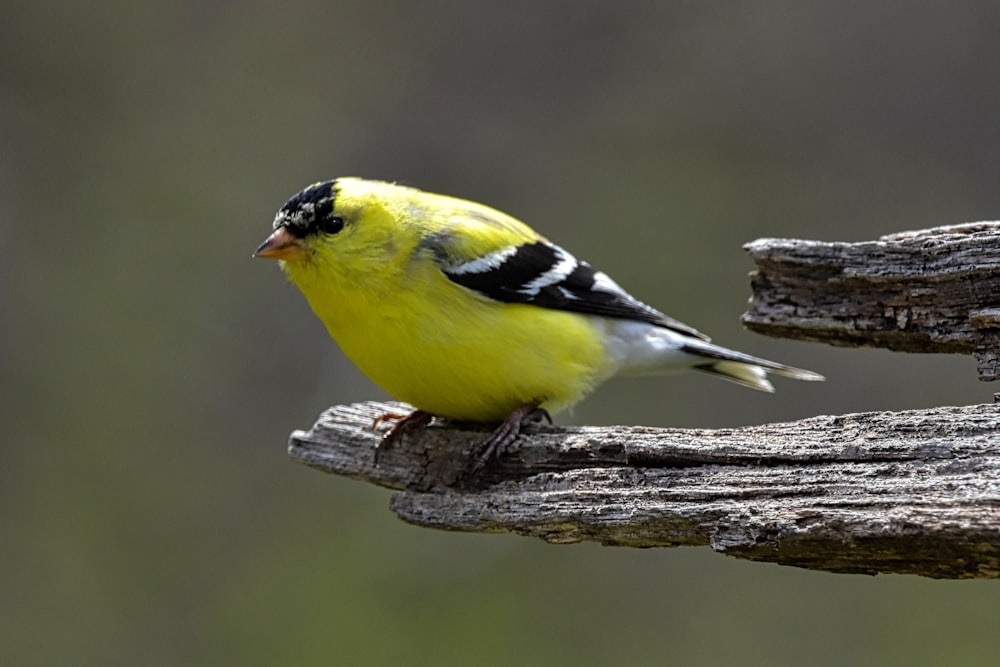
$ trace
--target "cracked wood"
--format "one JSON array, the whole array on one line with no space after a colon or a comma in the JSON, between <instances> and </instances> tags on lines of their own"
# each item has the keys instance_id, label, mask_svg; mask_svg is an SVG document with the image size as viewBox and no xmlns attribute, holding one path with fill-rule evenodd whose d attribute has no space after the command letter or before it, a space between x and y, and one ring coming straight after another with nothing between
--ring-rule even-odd
<instances>
[{"instance_id":1,"label":"cracked wood","mask_svg":"<svg viewBox=\"0 0 1000 667\"><path fill-rule=\"evenodd\" d=\"M788 423L713 430L536 426L529 429L502 460L473 476L466 474L471 449L487 431L460 425L438 424L406 438L382 456L380 468L374 467L372 449L379 436L370 429L377 415L411 409L399 404L365 403L331 408L310 430L293 432L288 450L292 459L324 471L371 482L396 490L390 506L401 518L414 524L450 530L518 533L557 543L588 541L632 547L708 546L726 555L821 570L856 573L907 573L939 578L1000 578L1000 405L986 405L818 417Z\"/></svg>"},{"instance_id":2,"label":"cracked wood","mask_svg":"<svg viewBox=\"0 0 1000 667\"><path fill-rule=\"evenodd\" d=\"M751 274L752 300L742 322L753 331L772 336L828 343L833 345L880 347L898 351L975 354L980 380L994 380L1000 377L1000 222L979 222L887 235L873 242L837 243L783 239L760 239L745 246L758 268Z\"/></svg>"}]
</instances>

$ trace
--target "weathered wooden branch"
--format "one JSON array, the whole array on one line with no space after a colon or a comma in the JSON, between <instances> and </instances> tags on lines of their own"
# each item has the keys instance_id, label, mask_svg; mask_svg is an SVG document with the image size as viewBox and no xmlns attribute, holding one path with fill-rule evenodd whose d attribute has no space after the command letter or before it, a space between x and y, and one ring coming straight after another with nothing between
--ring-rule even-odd
<instances>
[{"instance_id":1,"label":"weathered wooden branch","mask_svg":"<svg viewBox=\"0 0 1000 667\"><path fill-rule=\"evenodd\" d=\"M396 404L366 403L329 409L309 432L293 432L288 453L293 459L319 469L396 489L390 507L404 520L420 525L452 530L518 533L560 543L587 540L632 547L708 545L725 555L830 571L854 573L908 573L940 578L1000 578L1000 405L984 405L901 412L818 417L790 423L712 430L536 426L520 439L502 460L472 476L466 473L471 448L484 433L441 424L407 436L374 466L372 447L379 436L370 429L375 416L410 409Z\"/></svg>"},{"instance_id":2,"label":"weathered wooden branch","mask_svg":"<svg viewBox=\"0 0 1000 667\"><path fill-rule=\"evenodd\" d=\"M758 268L751 276L753 299L742 321L750 330L768 335L829 343L833 345L882 347L904 352L944 352L976 355L980 380L994 380L1000 377L1000 222L978 222L889 235L872 242L834 243L781 239L760 239L745 246Z\"/></svg>"}]
</instances>

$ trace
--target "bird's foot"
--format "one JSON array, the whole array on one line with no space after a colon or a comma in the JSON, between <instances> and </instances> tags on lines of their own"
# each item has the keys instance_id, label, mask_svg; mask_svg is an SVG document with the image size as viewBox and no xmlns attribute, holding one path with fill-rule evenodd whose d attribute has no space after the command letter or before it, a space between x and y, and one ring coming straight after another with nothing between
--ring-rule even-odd
<instances>
[{"instance_id":1,"label":"bird's foot","mask_svg":"<svg viewBox=\"0 0 1000 667\"><path fill-rule=\"evenodd\" d=\"M415 410L409 414L393 413L386 413L374 418L372 425L372 430L377 429L382 423L392 421L396 422L383 436L374 448L374 466L379 467L380 457L383 452L389 449L408 432L427 426L434 418L433 414L420 410Z\"/></svg>"},{"instance_id":2,"label":"bird's foot","mask_svg":"<svg viewBox=\"0 0 1000 667\"><path fill-rule=\"evenodd\" d=\"M491 459L498 459L518 437L524 424L545 419L551 424L552 420L548 412L540 407L538 402L533 402L516 409L488 437L477 445L471 454L475 460L471 470L473 475L485 467Z\"/></svg>"}]
</instances>

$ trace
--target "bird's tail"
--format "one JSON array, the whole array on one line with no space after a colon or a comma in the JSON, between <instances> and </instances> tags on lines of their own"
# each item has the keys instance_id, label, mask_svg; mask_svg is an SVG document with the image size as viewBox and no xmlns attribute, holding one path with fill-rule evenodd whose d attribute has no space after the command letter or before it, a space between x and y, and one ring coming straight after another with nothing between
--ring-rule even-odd
<instances>
[{"instance_id":1,"label":"bird's tail","mask_svg":"<svg viewBox=\"0 0 1000 667\"><path fill-rule=\"evenodd\" d=\"M789 366L718 346L707 342L692 338L684 341L682 348L684 352L703 358L705 362L693 364L695 369L717 375L725 379L750 388L767 392L774 392L774 387L767 378L768 373L772 373L793 379L811 381L821 381L825 379L823 375L807 370Z\"/></svg>"}]
</instances>

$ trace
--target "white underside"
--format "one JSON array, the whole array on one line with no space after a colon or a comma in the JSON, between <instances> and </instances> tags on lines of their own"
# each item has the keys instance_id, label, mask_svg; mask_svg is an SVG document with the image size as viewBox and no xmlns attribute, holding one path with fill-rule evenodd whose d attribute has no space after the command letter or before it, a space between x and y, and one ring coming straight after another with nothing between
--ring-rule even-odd
<instances>
[{"instance_id":1,"label":"white underside","mask_svg":"<svg viewBox=\"0 0 1000 667\"><path fill-rule=\"evenodd\" d=\"M684 336L665 328L638 321L612 318L601 318L605 331L609 354L616 369L615 374L636 376L641 375L650 375L684 371L696 365L705 363L705 358L681 350L685 341L691 341L690 337Z\"/></svg>"},{"instance_id":2,"label":"white underside","mask_svg":"<svg viewBox=\"0 0 1000 667\"><path fill-rule=\"evenodd\" d=\"M610 318L599 318L599 324L604 331L612 374L639 376L679 372L696 367L742 385L772 393L774 389L766 377L769 372L799 380L823 380L822 376L813 372L788 366L726 348L661 327L639 321Z\"/></svg>"}]
</instances>

